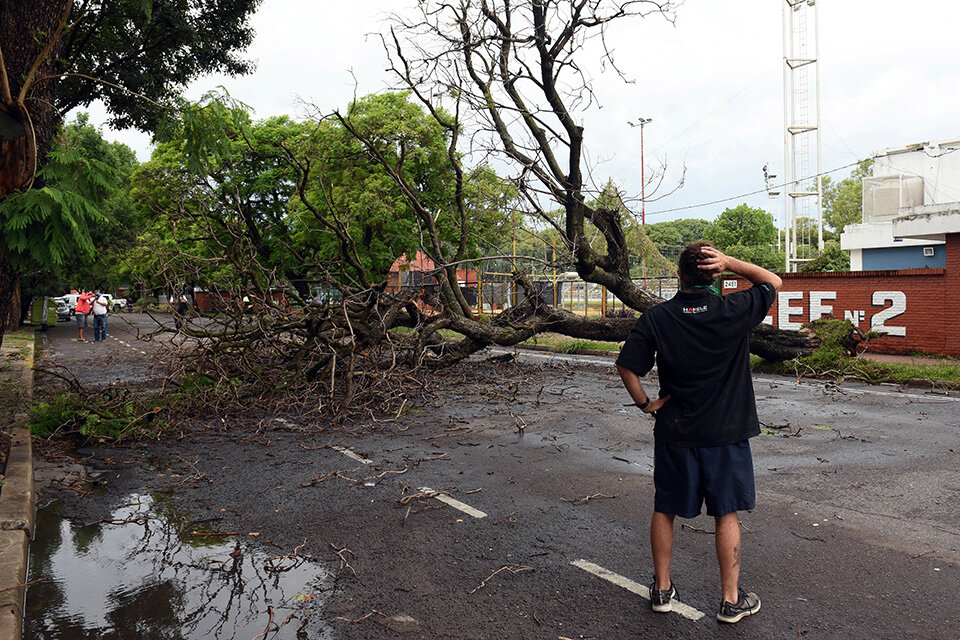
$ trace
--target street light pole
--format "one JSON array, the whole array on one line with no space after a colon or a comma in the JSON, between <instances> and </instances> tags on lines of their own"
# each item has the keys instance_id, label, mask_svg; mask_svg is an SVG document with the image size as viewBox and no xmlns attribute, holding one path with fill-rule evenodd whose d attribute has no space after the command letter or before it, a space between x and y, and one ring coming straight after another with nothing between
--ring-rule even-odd
<instances>
[{"instance_id":1,"label":"street light pole","mask_svg":"<svg viewBox=\"0 0 960 640\"><path fill-rule=\"evenodd\" d=\"M643 118L639 118L639 122L641 129L641 200L642 226L645 231L645 174L644 151L644 128L645 124L652 122L653 118Z\"/></svg>"}]
</instances>

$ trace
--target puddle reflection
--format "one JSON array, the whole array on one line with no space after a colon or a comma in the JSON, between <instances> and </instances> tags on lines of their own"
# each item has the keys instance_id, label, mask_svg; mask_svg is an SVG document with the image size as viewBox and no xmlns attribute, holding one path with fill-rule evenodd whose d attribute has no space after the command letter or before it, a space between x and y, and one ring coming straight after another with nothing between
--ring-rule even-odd
<instances>
[{"instance_id":1,"label":"puddle reflection","mask_svg":"<svg viewBox=\"0 0 960 640\"><path fill-rule=\"evenodd\" d=\"M322 581L327 571L290 551L273 558L233 537L192 535L189 523L177 524L165 515L151 496L133 495L104 522L78 527L60 518L58 502L38 511L36 538L31 545L30 580L44 579L29 588L24 626L24 639L151 639L209 638L226 640L235 638L296 639L307 638L306 628L311 612L321 609L326 598ZM311 625L310 638L331 638L316 620Z\"/></svg>"}]
</instances>

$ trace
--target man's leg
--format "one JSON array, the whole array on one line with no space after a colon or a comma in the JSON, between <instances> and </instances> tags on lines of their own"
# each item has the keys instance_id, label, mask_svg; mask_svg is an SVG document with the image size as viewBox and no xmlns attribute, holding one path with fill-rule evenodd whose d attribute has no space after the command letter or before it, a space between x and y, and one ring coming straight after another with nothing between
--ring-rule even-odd
<instances>
[{"instance_id":1,"label":"man's leg","mask_svg":"<svg viewBox=\"0 0 960 640\"><path fill-rule=\"evenodd\" d=\"M736 511L715 518L716 525L715 534L716 552L720 570L722 594L723 600L733 603L737 603L739 597L738 592L738 585L741 562L742 546L741 534L737 512Z\"/></svg>"},{"instance_id":2,"label":"man's leg","mask_svg":"<svg viewBox=\"0 0 960 640\"><path fill-rule=\"evenodd\" d=\"M650 531L651 547L655 571L655 589L660 590L669 590L671 585L670 572L671 556L672 558L674 515L654 511L651 522Z\"/></svg>"}]
</instances>

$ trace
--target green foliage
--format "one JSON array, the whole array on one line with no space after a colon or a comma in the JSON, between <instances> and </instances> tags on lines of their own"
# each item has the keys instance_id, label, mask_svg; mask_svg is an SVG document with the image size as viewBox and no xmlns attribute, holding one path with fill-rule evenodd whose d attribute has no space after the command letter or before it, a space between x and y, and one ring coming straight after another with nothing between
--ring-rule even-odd
<instances>
[{"instance_id":1,"label":"green foliage","mask_svg":"<svg viewBox=\"0 0 960 640\"><path fill-rule=\"evenodd\" d=\"M105 221L101 206L117 181L118 173L116 169L84 148L71 143L68 138L63 138L48 155L46 165L38 174L38 180L43 186L19 193L0 201L0 230L2 234L2 248L16 268L23 269L32 264L59 266L64 264L68 257L93 254L95 249L91 236L92 225Z\"/></svg>"},{"instance_id":2,"label":"green foliage","mask_svg":"<svg viewBox=\"0 0 960 640\"><path fill-rule=\"evenodd\" d=\"M50 400L38 403L28 410L30 421L28 426L34 436L46 438L55 435L78 434L85 439L100 439L121 440L141 421L142 415L134 403L109 408L89 398L75 394L60 394Z\"/></svg>"},{"instance_id":3,"label":"green foliage","mask_svg":"<svg viewBox=\"0 0 960 640\"><path fill-rule=\"evenodd\" d=\"M751 246L739 245L733 245L726 248L724 252L731 256L760 266L775 272L783 271L785 264L785 256L783 251L777 251L774 246L770 245Z\"/></svg>"},{"instance_id":4,"label":"green foliage","mask_svg":"<svg viewBox=\"0 0 960 640\"><path fill-rule=\"evenodd\" d=\"M447 155L447 132L404 94L389 93L362 98L351 104L346 115L347 125L335 120L304 124L283 116L253 123L244 106L220 91L195 104L186 104L165 123L152 159L137 170L133 195L150 220L140 238L139 246L127 256L133 274L155 288L186 282L210 288L232 289L252 283L261 287L293 285L304 298L309 294L309 284L326 280L330 274L346 282L380 282L399 255L412 256L422 245L421 229L404 189L411 189L433 216L444 256L459 249L460 228L454 182ZM471 238L465 243L465 258L478 255L478 238L504 221L516 194L514 188L486 167L467 171L462 196L469 219ZM387 173L374 157L382 156L397 175Z\"/></svg>"},{"instance_id":5,"label":"green foliage","mask_svg":"<svg viewBox=\"0 0 960 640\"><path fill-rule=\"evenodd\" d=\"M731 256L775 271L784 269L784 256L774 248L777 238L777 232L772 215L764 210L743 205L727 209L712 223L704 231L704 239L712 242L721 250Z\"/></svg>"},{"instance_id":6,"label":"green foliage","mask_svg":"<svg viewBox=\"0 0 960 640\"><path fill-rule=\"evenodd\" d=\"M363 97L350 104L345 117L351 130L339 123L324 123L298 149L300 156L308 158L314 168L305 196L313 211L296 197L292 203L301 242L313 251L319 260L340 261L344 250L341 239L329 231L332 224L348 230L356 255L372 283L382 279L398 256L412 257L424 240L405 188L416 194L419 204L432 213L444 256L450 256L457 249L462 235L456 201L454 174L448 156L449 134L419 105L409 101L407 93L387 93ZM517 191L487 167L465 170L463 196L470 230L466 245L466 258L479 255L479 242L494 230L508 228ZM394 174L388 174L380 164L371 162L371 153L384 160Z\"/></svg>"},{"instance_id":7,"label":"green foliage","mask_svg":"<svg viewBox=\"0 0 960 640\"><path fill-rule=\"evenodd\" d=\"M835 182L828 176L824 177L822 182L823 204L823 216L824 222L831 226L839 237L847 225L862 222L862 180L871 173L873 162L871 158L859 162L848 178Z\"/></svg>"},{"instance_id":8,"label":"green foliage","mask_svg":"<svg viewBox=\"0 0 960 640\"><path fill-rule=\"evenodd\" d=\"M299 282L299 273L294 266L303 262L289 251L293 245L287 208L295 189L296 172L288 163L283 147L304 135L308 128L284 116L253 123L243 105L224 92L213 92L194 104L184 104L182 109L165 121L151 160L136 169L131 196L145 221L136 246L125 257L130 276L150 287L181 287L185 281L202 286L235 288L249 281L255 263L262 268L260 273L286 274ZM265 287L275 283L260 282Z\"/></svg>"},{"instance_id":9,"label":"green foliage","mask_svg":"<svg viewBox=\"0 0 960 640\"><path fill-rule=\"evenodd\" d=\"M650 239L661 251L666 247L674 247L681 248L691 242L703 239L705 230L710 225L708 221L700 219L680 219L671 221L646 224L646 232Z\"/></svg>"},{"instance_id":10,"label":"green foliage","mask_svg":"<svg viewBox=\"0 0 960 640\"><path fill-rule=\"evenodd\" d=\"M761 209L742 205L724 210L717 219L706 228L703 235L704 239L711 241L720 249L726 252L729 247L738 246L754 247L774 245L777 240L777 233L774 221L771 214Z\"/></svg>"},{"instance_id":11,"label":"green foliage","mask_svg":"<svg viewBox=\"0 0 960 640\"><path fill-rule=\"evenodd\" d=\"M136 127L146 131L152 130L160 118L160 111L146 99L163 102L202 75L216 73L234 76L251 72L253 65L236 55L252 42L254 31L247 24L262 0L179 0L172 2L159 2L155 0L106 0L92 3L74 3L70 22L77 21L65 41L57 62L63 71L87 76L67 76L57 80L57 108L62 113L101 99L113 117L112 124L118 128ZM90 80L90 77L107 80L129 91L124 91Z\"/></svg>"},{"instance_id":12,"label":"green foliage","mask_svg":"<svg viewBox=\"0 0 960 640\"><path fill-rule=\"evenodd\" d=\"M850 257L848 253L840 249L840 244L835 240L826 240L824 244L824 251L819 253L814 259L803 264L799 269L800 272L846 271L850 270Z\"/></svg>"},{"instance_id":13,"label":"green foliage","mask_svg":"<svg viewBox=\"0 0 960 640\"><path fill-rule=\"evenodd\" d=\"M447 154L448 134L421 106L410 101L406 93L385 93L363 97L350 104L344 117L352 131L338 122L325 122L297 147L298 155L311 161L314 170L306 193L308 206L296 196L292 205L301 242L314 250L318 260L339 261L344 249L342 241L329 227L338 225L349 233L356 255L372 282L381 280L398 256L413 256L422 243L418 222L398 180L415 193L423 207L434 214L440 238L448 251L459 241L460 223L456 209L453 176ZM503 223L513 191L489 169L481 168L466 174L465 198L470 214L471 232L481 237L492 225ZM374 155L384 160L395 174L391 175L370 157Z\"/></svg>"}]
</instances>

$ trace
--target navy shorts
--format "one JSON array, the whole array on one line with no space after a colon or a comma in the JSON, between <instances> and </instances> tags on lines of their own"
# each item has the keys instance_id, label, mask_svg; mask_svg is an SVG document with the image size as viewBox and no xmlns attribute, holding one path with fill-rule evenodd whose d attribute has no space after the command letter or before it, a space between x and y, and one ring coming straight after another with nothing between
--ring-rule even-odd
<instances>
[{"instance_id":1,"label":"navy shorts","mask_svg":"<svg viewBox=\"0 0 960 640\"><path fill-rule=\"evenodd\" d=\"M714 447L695 447L691 448L656 444L654 479L656 492L654 511L693 519L701 513L702 505L706 503L708 515L718 517L736 511L751 510L755 508L755 491L753 463L748 439L737 443Z\"/></svg>"}]
</instances>

